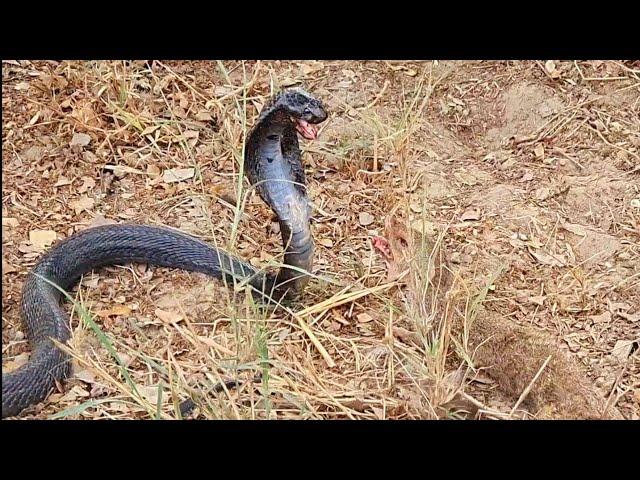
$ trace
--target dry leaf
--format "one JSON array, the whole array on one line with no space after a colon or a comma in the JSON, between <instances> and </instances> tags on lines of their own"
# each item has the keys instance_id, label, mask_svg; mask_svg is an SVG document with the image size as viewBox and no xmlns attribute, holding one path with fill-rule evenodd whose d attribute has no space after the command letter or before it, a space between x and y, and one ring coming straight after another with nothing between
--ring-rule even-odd
<instances>
[{"instance_id":1,"label":"dry leaf","mask_svg":"<svg viewBox=\"0 0 640 480\"><path fill-rule=\"evenodd\" d=\"M192 147L194 147L197 143L199 136L199 132L194 130L187 130L189 131L185 131L183 135L183 139Z\"/></svg>"},{"instance_id":2,"label":"dry leaf","mask_svg":"<svg viewBox=\"0 0 640 480\"><path fill-rule=\"evenodd\" d=\"M126 316L131 314L131 308L127 306L123 305L116 305L110 309L105 310L101 310L96 313L99 317L104 318L115 316Z\"/></svg>"},{"instance_id":3,"label":"dry leaf","mask_svg":"<svg viewBox=\"0 0 640 480\"><path fill-rule=\"evenodd\" d=\"M631 314L624 312L618 312L618 316L619 316L631 322L640 322L640 312L635 314Z\"/></svg>"},{"instance_id":4,"label":"dry leaf","mask_svg":"<svg viewBox=\"0 0 640 480\"><path fill-rule=\"evenodd\" d=\"M479 183L477 178L472 174L467 172L458 172L454 173L454 175L462 184L470 186L473 186Z\"/></svg>"},{"instance_id":5,"label":"dry leaf","mask_svg":"<svg viewBox=\"0 0 640 480\"><path fill-rule=\"evenodd\" d=\"M434 237L438 237L438 232L437 228L435 224L425 219L419 219L410 223L410 228L422 236Z\"/></svg>"},{"instance_id":6,"label":"dry leaf","mask_svg":"<svg viewBox=\"0 0 640 480\"><path fill-rule=\"evenodd\" d=\"M94 188L96 184L95 180L91 177L83 176L82 178L83 184L78 188L78 192L80 193L84 193Z\"/></svg>"},{"instance_id":7,"label":"dry leaf","mask_svg":"<svg viewBox=\"0 0 640 480\"><path fill-rule=\"evenodd\" d=\"M137 389L140 394L151 404L156 405L158 401L158 397L159 391L158 385L154 385L150 386L138 386ZM163 394L161 398L166 399L166 395Z\"/></svg>"},{"instance_id":8,"label":"dry leaf","mask_svg":"<svg viewBox=\"0 0 640 480\"><path fill-rule=\"evenodd\" d=\"M13 370L19 368L27 363L31 354L25 352L18 355L11 361L7 362L7 364L3 366L3 370L5 369L8 371Z\"/></svg>"},{"instance_id":9,"label":"dry leaf","mask_svg":"<svg viewBox=\"0 0 640 480\"><path fill-rule=\"evenodd\" d=\"M5 227L9 227L13 228L18 226L19 224L18 220L16 218L10 217L2 217L2 226Z\"/></svg>"},{"instance_id":10,"label":"dry leaf","mask_svg":"<svg viewBox=\"0 0 640 480\"><path fill-rule=\"evenodd\" d=\"M70 204L74 210L76 215L79 215L83 211L89 211L94 206L95 202L94 198L90 198L84 195L79 199L74 201Z\"/></svg>"},{"instance_id":11,"label":"dry leaf","mask_svg":"<svg viewBox=\"0 0 640 480\"><path fill-rule=\"evenodd\" d=\"M621 362L624 362L628 358L632 351L634 342L630 340L620 340L616 342L616 343L611 354Z\"/></svg>"},{"instance_id":12,"label":"dry leaf","mask_svg":"<svg viewBox=\"0 0 640 480\"><path fill-rule=\"evenodd\" d=\"M96 382L96 377L94 373L89 370L85 369L73 373L73 378L78 379L88 384L92 384Z\"/></svg>"},{"instance_id":13,"label":"dry leaf","mask_svg":"<svg viewBox=\"0 0 640 480\"><path fill-rule=\"evenodd\" d=\"M32 246L39 250L43 250L47 247L51 245L57 239L57 235L55 231L49 230L32 230L29 234L29 240Z\"/></svg>"},{"instance_id":14,"label":"dry leaf","mask_svg":"<svg viewBox=\"0 0 640 480\"><path fill-rule=\"evenodd\" d=\"M528 248L529 253L540 263L545 265L556 266L562 267L566 265L566 263L563 259L555 257L540 250L535 250L529 247Z\"/></svg>"},{"instance_id":15,"label":"dry leaf","mask_svg":"<svg viewBox=\"0 0 640 480\"><path fill-rule=\"evenodd\" d=\"M412 212L417 213L421 213L422 211L422 207L420 204L413 202L410 204L410 208Z\"/></svg>"},{"instance_id":16,"label":"dry leaf","mask_svg":"<svg viewBox=\"0 0 640 480\"><path fill-rule=\"evenodd\" d=\"M372 321L374 319L369 314L365 313L361 313L356 316L358 322L361 323L367 323Z\"/></svg>"},{"instance_id":17,"label":"dry leaf","mask_svg":"<svg viewBox=\"0 0 640 480\"><path fill-rule=\"evenodd\" d=\"M361 212L359 215L359 221L360 225L365 226L369 225L373 223L375 219L374 216L367 212Z\"/></svg>"},{"instance_id":18,"label":"dry leaf","mask_svg":"<svg viewBox=\"0 0 640 480\"><path fill-rule=\"evenodd\" d=\"M176 293L169 293L165 295L156 300L155 304L159 307L163 309L169 309L178 307L180 304L182 299L177 298Z\"/></svg>"},{"instance_id":19,"label":"dry leaf","mask_svg":"<svg viewBox=\"0 0 640 480\"><path fill-rule=\"evenodd\" d=\"M162 179L166 183L171 183L183 181L193 177L195 174L195 168L179 168L175 169L168 169L164 171Z\"/></svg>"},{"instance_id":20,"label":"dry leaf","mask_svg":"<svg viewBox=\"0 0 640 480\"><path fill-rule=\"evenodd\" d=\"M114 175L118 177L121 177L128 173L139 174L145 175L143 171L128 166L114 165L105 165L103 169L113 171Z\"/></svg>"},{"instance_id":21,"label":"dry leaf","mask_svg":"<svg viewBox=\"0 0 640 480\"><path fill-rule=\"evenodd\" d=\"M551 190L547 187L542 187L538 189L537 189L535 194L535 198L540 201L543 201L551 197Z\"/></svg>"},{"instance_id":22,"label":"dry leaf","mask_svg":"<svg viewBox=\"0 0 640 480\"><path fill-rule=\"evenodd\" d=\"M612 317L610 312L606 311L602 313L602 314L589 317L594 323L610 323Z\"/></svg>"},{"instance_id":23,"label":"dry leaf","mask_svg":"<svg viewBox=\"0 0 640 480\"><path fill-rule=\"evenodd\" d=\"M155 309L155 314L162 322L170 324L177 323L183 320L183 316L177 312L161 310L162 309Z\"/></svg>"},{"instance_id":24,"label":"dry leaf","mask_svg":"<svg viewBox=\"0 0 640 480\"><path fill-rule=\"evenodd\" d=\"M407 75L412 77L416 75L417 71L413 69L403 65L398 65L396 66L391 64L387 62L387 66L391 68L394 71L400 71Z\"/></svg>"},{"instance_id":25,"label":"dry leaf","mask_svg":"<svg viewBox=\"0 0 640 480\"><path fill-rule=\"evenodd\" d=\"M397 337L402 341L408 344L414 344L412 345L422 346L422 342L420 340L420 336L415 332L410 331L403 328L394 326L392 329L393 335Z\"/></svg>"},{"instance_id":26,"label":"dry leaf","mask_svg":"<svg viewBox=\"0 0 640 480\"><path fill-rule=\"evenodd\" d=\"M310 74L321 70L324 68L324 64L321 62L317 61L313 61L313 62L301 64L300 65L301 70L304 76L306 76Z\"/></svg>"},{"instance_id":27,"label":"dry leaf","mask_svg":"<svg viewBox=\"0 0 640 480\"><path fill-rule=\"evenodd\" d=\"M58 401L61 402L68 402L75 401L79 398L84 398L89 397L90 394L79 385L74 385L72 389L64 394Z\"/></svg>"},{"instance_id":28,"label":"dry leaf","mask_svg":"<svg viewBox=\"0 0 640 480\"><path fill-rule=\"evenodd\" d=\"M561 77L561 71L557 69L556 65L554 61L548 60L550 61L545 62L545 69L552 79L557 79Z\"/></svg>"},{"instance_id":29,"label":"dry leaf","mask_svg":"<svg viewBox=\"0 0 640 480\"><path fill-rule=\"evenodd\" d=\"M318 240L318 243L328 248L334 247L333 246L333 242L331 239L327 238L322 238Z\"/></svg>"},{"instance_id":30,"label":"dry leaf","mask_svg":"<svg viewBox=\"0 0 640 480\"><path fill-rule=\"evenodd\" d=\"M33 126L37 121L39 119L42 112L43 111L39 111L28 121L29 125Z\"/></svg>"},{"instance_id":31,"label":"dry leaf","mask_svg":"<svg viewBox=\"0 0 640 480\"><path fill-rule=\"evenodd\" d=\"M609 303L608 307L610 312L615 315L619 315L624 312L628 311L631 308L630 305L624 302L611 302L613 303Z\"/></svg>"},{"instance_id":32,"label":"dry leaf","mask_svg":"<svg viewBox=\"0 0 640 480\"><path fill-rule=\"evenodd\" d=\"M45 153L45 148L37 146L33 146L23 151L20 155L22 159L28 162L33 163L39 161L43 157Z\"/></svg>"},{"instance_id":33,"label":"dry leaf","mask_svg":"<svg viewBox=\"0 0 640 480\"><path fill-rule=\"evenodd\" d=\"M233 92L233 89L229 87L220 85L221 86L216 86L214 89L214 94L217 96L224 96L229 94Z\"/></svg>"},{"instance_id":34,"label":"dry leaf","mask_svg":"<svg viewBox=\"0 0 640 480\"><path fill-rule=\"evenodd\" d=\"M97 288L99 283L100 277L96 275L95 275L90 278L87 279L85 276L85 279L81 282L84 287L93 289Z\"/></svg>"},{"instance_id":35,"label":"dry leaf","mask_svg":"<svg viewBox=\"0 0 640 480\"><path fill-rule=\"evenodd\" d=\"M4 257L2 259L2 273L5 274L15 272L19 270L17 269L6 261Z\"/></svg>"},{"instance_id":36,"label":"dry leaf","mask_svg":"<svg viewBox=\"0 0 640 480\"><path fill-rule=\"evenodd\" d=\"M335 332L340 330L342 326L340 323L333 321L331 321L329 325L327 327L328 330L332 332Z\"/></svg>"},{"instance_id":37,"label":"dry leaf","mask_svg":"<svg viewBox=\"0 0 640 480\"><path fill-rule=\"evenodd\" d=\"M133 362L134 358L134 357L130 355L123 352L119 352L118 356L119 354L120 359L124 365L128 367Z\"/></svg>"},{"instance_id":38,"label":"dry leaf","mask_svg":"<svg viewBox=\"0 0 640 480\"><path fill-rule=\"evenodd\" d=\"M544 147L542 144L538 144L534 149L534 153L536 157L537 158L541 160L544 159L545 151Z\"/></svg>"},{"instance_id":39,"label":"dry leaf","mask_svg":"<svg viewBox=\"0 0 640 480\"><path fill-rule=\"evenodd\" d=\"M581 225L577 224L564 223L562 226L564 229L576 235L581 236L586 236L587 233L585 227Z\"/></svg>"},{"instance_id":40,"label":"dry leaf","mask_svg":"<svg viewBox=\"0 0 640 480\"><path fill-rule=\"evenodd\" d=\"M210 112L209 112L205 110L198 112L196 115L196 119L200 121L213 121L213 117Z\"/></svg>"},{"instance_id":41,"label":"dry leaf","mask_svg":"<svg viewBox=\"0 0 640 480\"><path fill-rule=\"evenodd\" d=\"M479 210L475 209L471 209L464 212L461 217L461 221L475 221L480 220L480 214Z\"/></svg>"},{"instance_id":42,"label":"dry leaf","mask_svg":"<svg viewBox=\"0 0 640 480\"><path fill-rule=\"evenodd\" d=\"M54 187L57 187L71 184L73 182L67 178L61 175L58 178L57 182L54 185Z\"/></svg>"},{"instance_id":43,"label":"dry leaf","mask_svg":"<svg viewBox=\"0 0 640 480\"><path fill-rule=\"evenodd\" d=\"M160 126L158 125L153 125L144 129L141 133L142 136L150 135L160 128Z\"/></svg>"},{"instance_id":44,"label":"dry leaf","mask_svg":"<svg viewBox=\"0 0 640 480\"><path fill-rule=\"evenodd\" d=\"M91 141L91 137L87 134L81 133L75 133L72 138L71 142L70 143L71 146L79 146L83 147L88 145Z\"/></svg>"},{"instance_id":45,"label":"dry leaf","mask_svg":"<svg viewBox=\"0 0 640 480\"><path fill-rule=\"evenodd\" d=\"M116 221L111 219L107 219L103 216L99 214L97 214L89 224L86 228L92 228L100 226L107 225L117 224L117 222Z\"/></svg>"},{"instance_id":46,"label":"dry leaf","mask_svg":"<svg viewBox=\"0 0 640 480\"><path fill-rule=\"evenodd\" d=\"M532 296L528 298L529 302L541 306L543 306L546 296Z\"/></svg>"},{"instance_id":47,"label":"dry leaf","mask_svg":"<svg viewBox=\"0 0 640 480\"><path fill-rule=\"evenodd\" d=\"M545 62L545 67L546 71L550 74L554 72L556 69L555 61L549 60Z\"/></svg>"}]
</instances>

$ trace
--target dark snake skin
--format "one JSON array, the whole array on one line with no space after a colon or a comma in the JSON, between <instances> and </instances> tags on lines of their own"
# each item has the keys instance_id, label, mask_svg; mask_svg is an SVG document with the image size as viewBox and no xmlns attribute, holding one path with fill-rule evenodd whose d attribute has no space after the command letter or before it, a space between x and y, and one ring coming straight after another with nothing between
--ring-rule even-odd
<instances>
[{"instance_id":1,"label":"dark snake skin","mask_svg":"<svg viewBox=\"0 0 640 480\"><path fill-rule=\"evenodd\" d=\"M312 125L323 122L328 116L321 102L300 89L289 89L275 96L263 110L248 137L245 152L245 172L250 182L278 217L285 251L285 265L276 274L260 271L248 263L186 234L168 228L142 225L107 225L84 230L58 243L42 257L27 277L23 289L21 304L26 335L32 348L29 362L15 371L2 374L2 417L14 416L30 405L43 401L53 389L56 381L68 377L71 365L68 356L54 345L52 338L64 344L70 337L69 318L61 307L62 293L47 280L66 291L72 287L83 274L102 266L134 262L204 273L233 285L236 281L247 281L255 296L266 301L291 299L300 294L308 281L313 259L313 241L310 229L310 210L306 193L304 173L295 125L301 120Z\"/></svg>"}]
</instances>

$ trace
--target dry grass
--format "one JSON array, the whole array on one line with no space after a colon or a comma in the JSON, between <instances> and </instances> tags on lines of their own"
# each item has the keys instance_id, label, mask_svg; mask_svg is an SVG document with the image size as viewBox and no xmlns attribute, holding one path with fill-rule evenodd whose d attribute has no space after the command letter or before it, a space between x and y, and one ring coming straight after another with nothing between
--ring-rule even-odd
<instances>
[{"instance_id":1,"label":"dry grass","mask_svg":"<svg viewBox=\"0 0 640 480\"><path fill-rule=\"evenodd\" d=\"M54 231L58 239L103 221L151 223L178 228L270 269L281 262L280 238L270 212L243 179L241 162L246 133L271 92L298 80L328 104L331 115L316 142L303 144L317 245L315 277L298 305L269 310L253 303L242 284L229 289L201 275L137 265L109 268L86 276L74 293L73 340L65 347L74 358L75 375L44 403L22 413L22 418L180 418L179 402L191 396L199 418L411 419L416 418L639 418L640 276L640 79L637 65L626 62L153 62L8 62L3 68L3 368L14 368L29 358L18 310L22 280L46 246L30 240L31 231ZM238 379L239 386L212 393L215 384ZM377 236L388 242L386 256L376 249ZM173 170L182 180L169 181Z\"/></svg>"}]
</instances>

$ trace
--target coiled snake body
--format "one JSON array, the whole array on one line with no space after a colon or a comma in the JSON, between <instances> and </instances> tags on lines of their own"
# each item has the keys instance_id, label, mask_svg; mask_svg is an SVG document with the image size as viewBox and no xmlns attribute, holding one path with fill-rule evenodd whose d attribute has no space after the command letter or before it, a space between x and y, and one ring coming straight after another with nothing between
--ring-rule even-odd
<instances>
[{"instance_id":1,"label":"coiled snake body","mask_svg":"<svg viewBox=\"0 0 640 480\"><path fill-rule=\"evenodd\" d=\"M2 418L15 415L25 408L46 398L57 381L68 376L71 366L68 355L56 347L52 339L65 344L70 335L68 315L61 308L62 293L52 283L64 290L71 288L83 274L102 266L137 262L204 273L225 281L245 280L259 297L275 299L290 298L300 293L308 281L313 259L313 241L310 229L310 207L307 199L304 174L297 136L297 132L307 139L316 139L316 125L324 121L328 116L321 102L301 89L289 89L278 94L263 109L247 139L244 164L246 175L261 197L277 215L285 249L285 265L275 274L260 271L248 263L186 234L167 228L143 225L107 225L84 230L60 242L42 257L27 278L24 284L21 305L26 334L32 348L29 362L15 371L2 374Z\"/></svg>"}]
</instances>

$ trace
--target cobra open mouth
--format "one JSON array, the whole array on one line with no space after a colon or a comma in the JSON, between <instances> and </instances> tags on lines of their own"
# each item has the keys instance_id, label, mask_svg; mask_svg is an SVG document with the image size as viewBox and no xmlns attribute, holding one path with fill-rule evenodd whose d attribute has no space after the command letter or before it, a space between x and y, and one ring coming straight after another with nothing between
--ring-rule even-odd
<instances>
[{"instance_id":1,"label":"cobra open mouth","mask_svg":"<svg viewBox=\"0 0 640 480\"><path fill-rule=\"evenodd\" d=\"M317 126L311 124L302 119L296 119L296 128L299 133L305 138L309 140L315 140L318 134L318 130Z\"/></svg>"}]
</instances>

